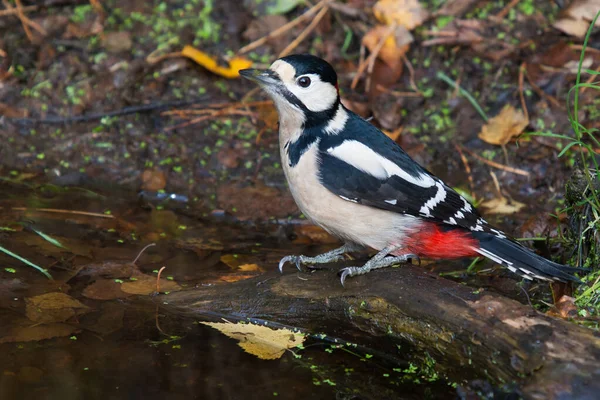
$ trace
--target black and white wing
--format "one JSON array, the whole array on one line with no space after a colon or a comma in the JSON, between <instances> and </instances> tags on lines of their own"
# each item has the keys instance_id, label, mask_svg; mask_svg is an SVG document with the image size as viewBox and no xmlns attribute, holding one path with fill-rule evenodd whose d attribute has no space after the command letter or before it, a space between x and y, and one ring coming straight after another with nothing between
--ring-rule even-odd
<instances>
[{"instance_id":1,"label":"black and white wing","mask_svg":"<svg viewBox=\"0 0 600 400\"><path fill-rule=\"evenodd\" d=\"M431 219L436 222L461 227L475 231L491 230L475 209L467 200L419 165L393 141L369 123L359 118L351 118L343 131L338 134L323 138L319 144L320 165L319 170L321 183L330 191L346 200L369 206L405 214Z\"/></svg>"}]
</instances>

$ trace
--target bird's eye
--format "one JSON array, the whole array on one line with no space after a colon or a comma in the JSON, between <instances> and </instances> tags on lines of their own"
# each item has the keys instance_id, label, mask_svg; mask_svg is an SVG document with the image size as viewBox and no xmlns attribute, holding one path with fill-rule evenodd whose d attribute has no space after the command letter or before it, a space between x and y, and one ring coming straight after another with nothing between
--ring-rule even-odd
<instances>
[{"instance_id":1,"label":"bird's eye","mask_svg":"<svg viewBox=\"0 0 600 400\"><path fill-rule=\"evenodd\" d=\"M303 77L298 78L297 83L300 87L306 88L310 86L311 82L311 80L310 78L306 76L301 76Z\"/></svg>"}]
</instances>

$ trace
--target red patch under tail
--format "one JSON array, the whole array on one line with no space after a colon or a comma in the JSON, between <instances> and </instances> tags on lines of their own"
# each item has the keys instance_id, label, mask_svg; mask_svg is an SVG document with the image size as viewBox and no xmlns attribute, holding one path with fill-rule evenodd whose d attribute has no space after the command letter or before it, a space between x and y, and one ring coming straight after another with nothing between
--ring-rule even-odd
<instances>
[{"instance_id":1,"label":"red patch under tail","mask_svg":"<svg viewBox=\"0 0 600 400\"><path fill-rule=\"evenodd\" d=\"M422 257L438 259L446 259L479 256L473 249L479 247L479 241L472 236L471 232L459 228L455 229L443 229L438 225L434 223L426 223L421 226L418 232L414 232L407 241L405 249Z\"/></svg>"}]
</instances>

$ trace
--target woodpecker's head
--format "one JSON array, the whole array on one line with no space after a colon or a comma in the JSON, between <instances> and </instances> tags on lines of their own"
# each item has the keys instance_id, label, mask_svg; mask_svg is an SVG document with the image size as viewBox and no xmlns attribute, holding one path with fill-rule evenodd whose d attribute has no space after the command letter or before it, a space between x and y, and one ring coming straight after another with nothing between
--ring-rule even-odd
<instances>
[{"instance_id":1,"label":"woodpecker's head","mask_svg":"<svg viewBox=\"0 0 600 400\"><path fill-rule=\"evenodd\" d=\"M337 82L337 74L331 65L323 59L310 55L291 55L276 60L267 70L247 69L240 71L240 75L257 83L272 97L282 119L288 117L301 118L305 127L312 127L326 123L332 119L336 113L340 104Z\"/></svg>"}]
</instances>

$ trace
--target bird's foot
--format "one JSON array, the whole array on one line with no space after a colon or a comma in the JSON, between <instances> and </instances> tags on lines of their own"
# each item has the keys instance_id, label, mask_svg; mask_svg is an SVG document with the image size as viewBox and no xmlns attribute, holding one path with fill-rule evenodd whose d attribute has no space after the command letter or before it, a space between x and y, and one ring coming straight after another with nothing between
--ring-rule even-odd
<instances>
[{"instance_id":1,"label":"bird's foot","mask_svg":"<svg viewBox=\"0 0 600 400\"><path fill-rule=\"evenodd\" d=\"M280 260L279 267L280 272L282 273L284 265L288 262L294 264L299 271L303 271L303 265L310 269L319 269L316 265L339 261L344 259L344 256L342 255L329 258L320 258L322 255L314 257L310 257L302 255L289 255L284 257Z\"/></svg>"},{"instance_id":2,"label":"bird's foot","mask_svg":"<svg viewBox=\"0 0 600 400\"><path fill-rule=\"evenodd\" d=\"M360 267L348 267L342 268L339 272L342 286L344 286L346 278L368 273L372 270L391 266L397 264L404 264L415 259L420 266L420 258L415 254L404 254L406 255L382 257L375 256L364 265Z\"/></svg>"},{"instance_id":3,"label":"bird's foot","mask_svg":"<svg viewBox=\"0 0 600 400\"><path fill-rule=\"evenodd\" d=\"M348 252L354 251L360 248L352 244L347 244L341 247L319 255L312 257L301 255L290 255L282 258L279 263L279 269L282 273L284 265L289 262L295 265L299 271L302 271L302 265L306 265L310 269L319 269L315 265L340 261L344 259L344 254Z\"/></svg>"}]
</instances>

